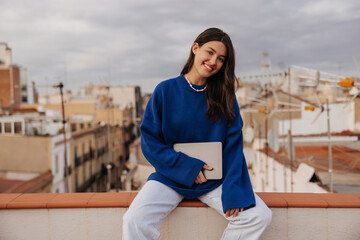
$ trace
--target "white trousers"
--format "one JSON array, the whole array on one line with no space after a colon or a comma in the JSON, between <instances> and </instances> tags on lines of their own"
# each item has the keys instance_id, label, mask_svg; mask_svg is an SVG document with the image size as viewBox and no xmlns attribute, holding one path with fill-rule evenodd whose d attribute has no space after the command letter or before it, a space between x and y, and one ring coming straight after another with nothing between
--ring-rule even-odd
<instances>
[{"instance_id":1,"label":"white trousers","mask_svg":"<svg viewBox=\"0 0 360 240\"><path fill-rule=\"evenodd\" d=\"M123 217L123 240L147 240L158 239L160 236L159 229L163 221L173 209L174 210L183 198L181 195L169 187L159 182L151 180L146 183L140 191ZM235 217L230 217L226 219L230 221L223 234L221 239L226 239L230 240L243 239L249 240L258 239L266 228L270 223L272 216L272 212L259 197L255 193L256 206L240 213ZM225 217L222 208L221 196L222 190L222 186L219 187L210 192L199 197L199 200L216 210L220 214Z\"/></svg>"}]
</instances>

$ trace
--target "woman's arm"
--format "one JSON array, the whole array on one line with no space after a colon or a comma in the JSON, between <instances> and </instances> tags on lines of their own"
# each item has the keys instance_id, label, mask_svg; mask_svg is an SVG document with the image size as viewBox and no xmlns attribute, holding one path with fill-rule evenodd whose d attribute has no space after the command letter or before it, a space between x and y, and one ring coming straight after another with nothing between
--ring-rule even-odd
<instances>
[{"instance_id":1,"label":"woman's arm","mask_svg":"<svg viewBox=\"0 0 360 240\"><path fill-rule=\"evenodd\" d=\"M140 128L141 132L141 146L143 153L146 158L155 168L157 172L170 179L180 184L190 187L193 185L198 175L205 163L198 159L190 157L180 152L175 152L172 147L167 144L166 143L163 137L162 130L162 121L163 113L162 104L164 100L161 93L161 89L157 87L154 92L148 103L144 114L144 118Z\"/></svg>"},{"instance_id":2,"label":"woman's arm","mask_svg":"<svg viewBox=\"0 0 360 240\"><path fill-rule=\"evenodd\" d=\"M224 213L231 209L243 208L246 209L255 206L255 199L250 180L243 150L243 138L242 131L243 123L237 101L235 101L234 110L236 117L234 122L227 130L223 153L223 167L224 177L222 190L222 200Z\"/></svg>"}]
</instances>

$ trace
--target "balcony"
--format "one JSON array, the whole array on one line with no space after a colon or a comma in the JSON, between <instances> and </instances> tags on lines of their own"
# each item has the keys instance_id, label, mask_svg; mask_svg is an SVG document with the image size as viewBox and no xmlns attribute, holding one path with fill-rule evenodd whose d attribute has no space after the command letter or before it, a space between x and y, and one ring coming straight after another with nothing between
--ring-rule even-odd
<instances>
[{"instance_id":1,"label":"balcony","mask_svg":"<svg viewBox=\"0 0 360 240\"><path fill-rule=\"evenodd\" d=\"M84 153L83 156L83 162L88 162L86 161L90 160L90 154L88 153Z\"/></svg>"},{"instance_id":2,"label":"balcony","mask_svg":"<svg viewBox=\"0 0 360 240\"><path fill-rule=\"evenodd\" d=\"M136 195L136 192L120 192L118 193L73 193L29 194L0 194L0 239L117 239L121 239L121 231L122 217ZM275 239L279 240L286 239L360 239L360 194L332 194L294 193L257 193L273 211L273 220L261 239ZM160 229L162 239L188 239L205 240L219 239L226 225L226 220L204 204L198 201L183 201L176 210L167 217Z\"/></svg>"},{"instance_id":3,"label":"balcony","mask_svg":"<svg viewBox=\"0 0 360 240\"><path fill-rule=\"evenodd\" d=\"M82 163L82 158L80 157L75 157L75 167L77 167L81 165Z\"/></svg>"}]
</instances>

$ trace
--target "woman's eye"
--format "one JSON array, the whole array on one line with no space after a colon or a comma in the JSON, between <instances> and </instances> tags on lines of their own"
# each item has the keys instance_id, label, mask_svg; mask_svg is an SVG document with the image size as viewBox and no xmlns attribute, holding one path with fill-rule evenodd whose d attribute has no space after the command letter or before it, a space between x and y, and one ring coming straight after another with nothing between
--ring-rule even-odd
<instances>
[{"instance_id":1,"label":"woman's eye","mask_svg":"<svg viewBox=\"0 0 360 240\"><path fill-rule=\"evenodd\" d=\"M219 58L219 61L222 63L224 63L224 59L223 58Z\"/></svg>"},{"instance_id":2,"label":"woman's eye","mask_svg":"<svg viewBox=\"0 0 360 240\"><path fill-rule=\"evenodd\" d=\"M208 52L211 56L213 53L212 51L208 51Z\"/></svg>"}]
</instances>

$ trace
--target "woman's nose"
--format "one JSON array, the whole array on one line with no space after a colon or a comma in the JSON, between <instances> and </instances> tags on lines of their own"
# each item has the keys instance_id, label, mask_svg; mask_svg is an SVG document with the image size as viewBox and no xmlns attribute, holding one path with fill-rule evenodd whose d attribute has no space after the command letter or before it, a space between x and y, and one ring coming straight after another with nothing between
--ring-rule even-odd
<instances>
[{"instance_id":1,"label":"woman's nose","mask_svg":"<svg viewBox=\"0 0 360 240\"><path fill-rule=\"evenodd\" d=\"M212 56L210 59L210 61L209 61L211 65L215 65L216 63L217 56L216 58L216 56Z\"/></svg>"}]
</instances>

